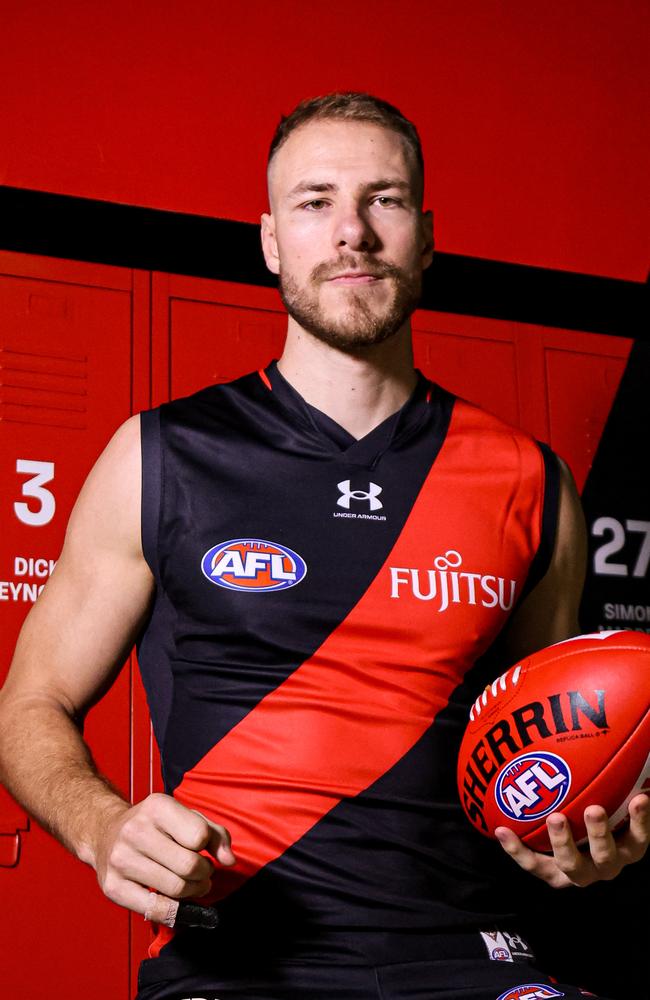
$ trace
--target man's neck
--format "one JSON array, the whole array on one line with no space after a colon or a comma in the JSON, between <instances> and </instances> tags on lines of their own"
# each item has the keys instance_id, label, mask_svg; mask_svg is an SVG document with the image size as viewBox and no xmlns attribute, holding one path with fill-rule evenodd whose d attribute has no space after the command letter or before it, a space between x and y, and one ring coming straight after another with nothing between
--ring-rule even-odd
<instances>
[{"instance_id":1,"label":"man's neck","mask_svg":"<svg viewBox=\"0 0 650 1000\"><path fill-rule=\"evenodd\" d=\"M397 334L382 343L352 354L330 347L304 331L290 317L286 345L278 364L280 373L308 403L325 413L356 438L360 439L402 407L414 390L418 378L413 366L410 326L406 324Z\"/></svg>"}]
</instances>

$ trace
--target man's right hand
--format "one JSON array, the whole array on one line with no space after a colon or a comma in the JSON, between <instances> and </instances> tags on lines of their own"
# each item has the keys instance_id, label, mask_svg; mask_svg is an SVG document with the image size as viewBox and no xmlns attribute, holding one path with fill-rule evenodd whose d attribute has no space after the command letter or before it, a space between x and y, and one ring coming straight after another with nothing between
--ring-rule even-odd
<instances>
[{"instance_id":1,"label":"man's right hand","mask_svg":"<svg viewBox=\"0 0 650 1000\"><path fill-rule=\"evenodd\" d=\"M144 915L151 909L151 889L169 900L205 896L210 890L215 863L230 867L236 860L231 848L230 835L224 827L209 821L199 813L184 806L167 794L153 793L136 806L118 805L95 836L95 843L79 855L95 868L100 886L109 900Z\"/></svg>"}]
</instances>

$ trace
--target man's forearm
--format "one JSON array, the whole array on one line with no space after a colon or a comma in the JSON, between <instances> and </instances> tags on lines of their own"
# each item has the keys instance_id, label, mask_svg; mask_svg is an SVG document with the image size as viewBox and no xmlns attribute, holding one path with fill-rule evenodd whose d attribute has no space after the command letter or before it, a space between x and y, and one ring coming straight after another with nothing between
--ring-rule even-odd
<instances>
[{"instance_id":1,"label":"man's forearm","mask_svg":"<svg viewBox=\"0 0 650 1000\"><path fill-rule=\"evenodd\" d=\"M128 802L97 770L89 750L73 720L61 705L50 699L31 697L0 699L0 779L12 794L37 821L83 861L94 866L97 836L109 818L128 808Z\"/></svg>"}]
</instances>

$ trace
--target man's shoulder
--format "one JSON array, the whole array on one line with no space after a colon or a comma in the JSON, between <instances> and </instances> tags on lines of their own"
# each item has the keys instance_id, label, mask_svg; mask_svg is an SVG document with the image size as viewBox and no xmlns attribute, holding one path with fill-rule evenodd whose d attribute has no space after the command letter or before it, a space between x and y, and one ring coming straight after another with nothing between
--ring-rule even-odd
<instances>
[{"instance_id":1,"label":"man's shoulder","mask_svg":"<svg viewBox=\"0 0 650 1000\"><path fill-rule=\"evenodd\" d=\"M259 371L251 371L233 378L211 382L198 389L186 394L175 396L169 401L161 405L167 407L180 407L194 405L201 405L233 395L249 392L258 384L263 385Z\"/></svg>"},{"instance_id":2,"label":"man's shoulder","mask_svg":"<svg viewBox=\"0 0 650 1000\"><path fill-rule=\"evenodd\" d=\"M253 401L264 393L264 384L257 370L227 381L214 382L185 395L179 395L148 410L142 411L141 417L143 422L149 419L158 419L167 423L179 421L183 422L204 419L241 404L245 400Z\"/></svg>"},{"instance_id":3,"label":"man's shoulder","mask_svg":"<svg viewBox=\"0 0 650 1000\"><path fill-rule=\"evenodd\" d=\"M461 397L456 397L454 401L454 408L457 421L465 434L487 435L491 434L518 443L526 443L539 447L540 443L531 432L513 422L508 421L491 410Z\"/></svg>"}]
</instances>

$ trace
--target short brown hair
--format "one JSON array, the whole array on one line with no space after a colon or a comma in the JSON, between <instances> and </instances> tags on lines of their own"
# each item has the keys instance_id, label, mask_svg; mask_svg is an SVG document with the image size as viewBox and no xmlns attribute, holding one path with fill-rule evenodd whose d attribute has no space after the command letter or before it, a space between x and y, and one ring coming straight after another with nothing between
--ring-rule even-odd
<instances>
[{"instance_id":1,"label":"short brown hair","mask_svg":"<svg viewBox=\"0 0 650 1000\"><path fill-rule=\"evenodd\" d=\"M355 120L379 125L398 133L404 138L409 149L414 156L423 182L424 172L424 163L420 139L416 126L401 113L396 107L385 101L370 94L362 92L334 92L321 96L304 100L287 116L282 116L271 141L268 159L269 164L277 151L296 128L312 120Z\"/></svg>"}]
</instances>

